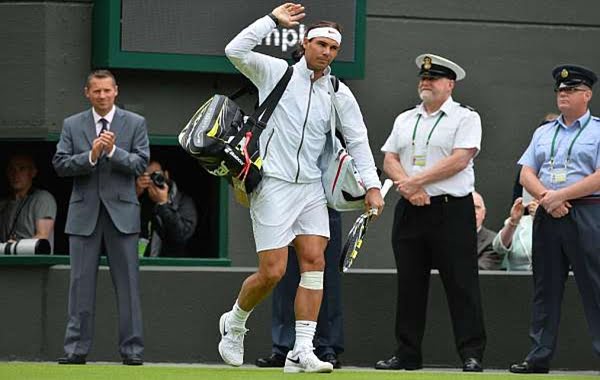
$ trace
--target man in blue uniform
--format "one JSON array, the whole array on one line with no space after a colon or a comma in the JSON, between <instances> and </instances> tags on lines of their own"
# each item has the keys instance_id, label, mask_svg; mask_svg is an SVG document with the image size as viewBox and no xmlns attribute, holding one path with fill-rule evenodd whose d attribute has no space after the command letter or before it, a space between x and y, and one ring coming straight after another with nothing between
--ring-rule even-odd
<instances>
[{"instance_id":1,"label":"man in blue uniform","mask_svg":"<svg viewBox=\"0 0 600 380\"><path fill-rule=\"evenodd\" d=\"M532 347L524 362L512 364L509 370L514 373L547 373L556 344L564 285L571 266L581 296L592 339L594 352L600 353L600 227L596 221L600 219L600 119L591 115L588 105L592 97L592 88L598 77L586 67L571 65L560 65L551 72L556 82L555 89L560 117L539 127L536 131L529 146L518 163L522 165L520 180L525 189L540 202L533 225L533 262L534 290L533 313L530 331Z\"/></svg>"}]
</instances>

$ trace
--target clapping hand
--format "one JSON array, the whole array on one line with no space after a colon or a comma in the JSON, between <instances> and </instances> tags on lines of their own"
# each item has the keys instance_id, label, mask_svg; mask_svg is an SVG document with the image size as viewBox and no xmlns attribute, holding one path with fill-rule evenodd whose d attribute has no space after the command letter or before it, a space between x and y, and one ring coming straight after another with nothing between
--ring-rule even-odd
<instances>
[{"instance_id":1,"label":"clapping hand","mask_svg":"<svg viewBox=\"0 0 600 380\"><path fill-rule=\"evenodd\" d=\"M91 158L92 162L97 162L97 161L101 154L104 149L104 143L103 143L101 138L97 136L97 138L93 140L91 152Z\"/></svg>"},{"instance_id":2,"label":"clapping hand","mask_svg":"<svg viewBox=\"0 0 600 380\"><path fill-rule=\"evenodd\" d=\"M518 197L514 202L510 212L510 220L513 225L517 225L522 217L524 213L525 207L523 204L523 199L522 197Z\"/></svg>"},{"instance_id":3,"label":"clapping hand","mask_svg":"<svg viewBox=\"0 0 600 380\"><path fill-rule=\"evenodd\" d=\"M109 154L112 150L114 146L115 140L115 136L113 132L106 130L100 134L99 138L102 142L103 146L103 149L106 154Z\"/></svg>"}]
</instances>

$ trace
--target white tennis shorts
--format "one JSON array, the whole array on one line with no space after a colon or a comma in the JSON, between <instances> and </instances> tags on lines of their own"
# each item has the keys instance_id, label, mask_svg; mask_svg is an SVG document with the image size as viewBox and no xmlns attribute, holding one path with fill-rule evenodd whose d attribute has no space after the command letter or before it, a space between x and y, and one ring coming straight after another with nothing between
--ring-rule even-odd
<instances>
[{"instance_id":1,"label":"white tennis shorts","mask_svg":"<svg viewBox=\"0 0 600 380\"><path fill-rule=\"evenodd\" d=\"M271 177L264 177L256 190L252 193L250 208L255 242L257 252L286 247L299 235L318 235L329 239L329 220L325 195L321 182L309 183L292 183Z\"/></svg>"}]
</instances>

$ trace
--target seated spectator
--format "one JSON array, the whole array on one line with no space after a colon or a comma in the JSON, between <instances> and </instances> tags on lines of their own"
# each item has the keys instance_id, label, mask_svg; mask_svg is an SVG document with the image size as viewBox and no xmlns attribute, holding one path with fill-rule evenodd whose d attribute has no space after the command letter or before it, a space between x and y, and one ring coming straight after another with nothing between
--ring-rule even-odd
<instances>
[{"instance_id":1,"label":"seated spectator","mask_svg":"<svg viewBox=\"0 0 600 380\"><path fill-rule=\"evenodd\" d=\"M194 233L197 225L197 212L195 204L191 197L178 190L176 183L171 179L167 170L163 170L163 166L157 160L151 160L144 174L136 178L136 190L141 206L141 228L139 250L140 256L183 257L191 256L191 253L187 247L187 243Z\"/></svg>"},{"instance_id":2,"label":"seated spectator","mask_svg":"<svg viewBox=\"0 0 600 380\"><path fill-rule=\"evenodd\" d=\"M0 242L14 242L24 239L47 239L50 243L51 251L53 246L54 228L57 208L55 199L48 191L37 188L33 185L33 181L37 174L37 168L33 159L30 155L18 154L10 157L6 170L6 174L9 187L9 197L0 200Z\"/></svg>"},{"instance_id":3,"label":"seated spectator","mask_svg":"<svg viewBox=\"0 0 600 380\"><path fill-rule=\"evenodd\" d=\"M477 234L477 243L478 265L479 269L484 270L503 270L502 265L503 257L499 255L493 250L492 245L493 240L496 235L496 232L490 230L483 226L486 214L485 204L482 196L477 192L473 192L473 198L475 210Z\"/></svg>"},{"instance_id":4,"label":"seated spectator","mask_svg":"<svg viewBox=\"0 0 600 380\"><path fill-rule=\"evenodd\" d=\"M504 265L508 271L520 271L532 269L532 231L533 221L538 205L537 201L533 199L526 205L523 204L523 197L518 197L511 208L510 217L506 219L504 226L494 239L493 244L494 250L505 256ZM524 215L526 207L530 215Z\"/></svg>"}]
</instances>

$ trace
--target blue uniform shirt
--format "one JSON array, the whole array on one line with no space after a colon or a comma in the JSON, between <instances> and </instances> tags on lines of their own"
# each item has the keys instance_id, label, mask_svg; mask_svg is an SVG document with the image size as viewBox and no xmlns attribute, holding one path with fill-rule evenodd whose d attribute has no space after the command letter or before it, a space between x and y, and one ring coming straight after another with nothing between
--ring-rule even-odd
<instances>
[{"instance_id":1,"label":"blue uniform shirt","mask_svg":"<svg viewBox=\"0 0 600 380\"><path fill-rule=\"evenodd\" d=\"M538 177L546 189L557 190L571 185L594 173L600 166L600 118L592 117L573 145L567 165L568 150L573 140L590 116L589 110L569 127L564 124L562 115L556 120L540 126L535 132L528 148L519 160L519 164L533 168L538 173ZM551 178L551 167L550 162L552 141L558 127L554 151L554 168L566 168L567 174L566 181L561 183L552 183Z\"/></svg>"}]
</instances>

